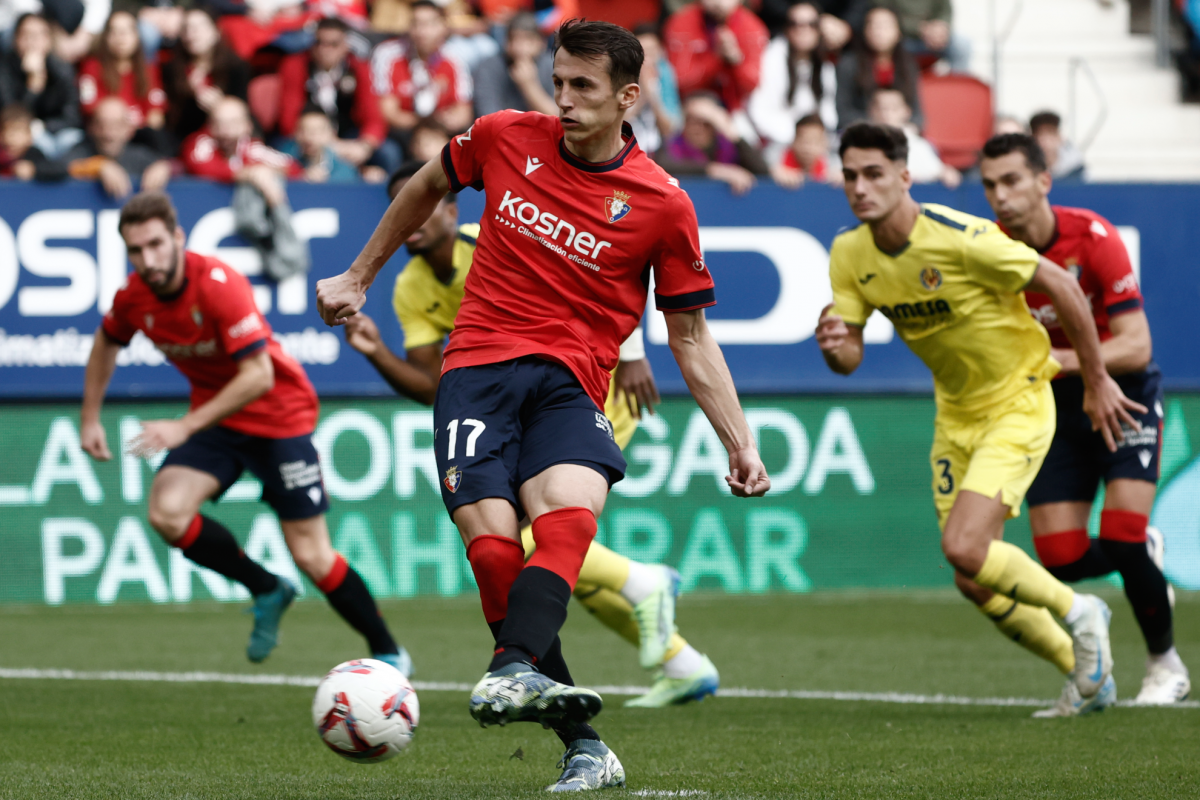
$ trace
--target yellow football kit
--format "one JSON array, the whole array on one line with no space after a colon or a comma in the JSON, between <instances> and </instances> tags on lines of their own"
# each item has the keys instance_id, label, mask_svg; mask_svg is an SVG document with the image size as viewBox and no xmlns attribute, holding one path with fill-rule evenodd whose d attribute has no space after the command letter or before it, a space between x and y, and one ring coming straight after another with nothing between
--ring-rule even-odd
<instances>
[{"instance_id":1,"label":"yellow football kit","mask_svg":"<svg viewBox=\"0 0 1200 800\"><path fill-rule=\"evenodd\" d=\"M452 256L454 274L449 283L442 283L424 256L414 256L396 278L393 294L393 307L404 334L404 348L408 350L441 342L450 334L463 299L466 276L470 271L480 227L477 223L460 225ZM639 642L639 631L629 602L618 593L629 575L629 559L593 542L585 559L574 594L599 620L636 646ZM610 386L604 410L613 427L614 440L623 451L637 430L637 420L630 410L623 393L618 394L614 380ZM669 643L664 660L668 660L687 644L676 632ZM531 527L522 530L522 542L528 559L534 549Z\"/></svg>"},{"instance_id":2,"label":"yellow football kit","mask_svg":"<svg viewBox=\"0 0 1200 800\"><path fill-rule=\"evenodd\" d=\"M1048 450L1055 428L1055 411L1049 380L1060 367L1051 357L1047 331L1030 315L1021 291L1035 275L1040 258L1035 250L1005 235L995 223L938 205L924 204L906 246L893 254L879 250L866 224L837 236L830 252L830 273L836 312L849 325L863 326L874 309L892 321L898 335L933 372L937 412L931 459L935 505L943 526L959 490L966 489L992 498L1000 494L1011 516L1018 516L1021 503Z\"/></svg>"}]
</instances>

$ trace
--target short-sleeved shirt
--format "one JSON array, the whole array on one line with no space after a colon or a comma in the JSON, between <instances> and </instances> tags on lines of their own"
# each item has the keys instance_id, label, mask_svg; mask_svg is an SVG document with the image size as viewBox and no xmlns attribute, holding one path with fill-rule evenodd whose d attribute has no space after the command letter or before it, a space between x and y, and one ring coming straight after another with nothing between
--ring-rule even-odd
<instances>
[{"instance_id":1,"label":"short-sleeved shirt","mask_svg":"<svg viewBox=\"0 0 1200 800\"><path fill-rule=\"evenodd\" d=\"M465 284L465 296L446 350L443 371L536 355L569 367L593 401L602 409L621 344L639 323L646 304L649 280L653 274L656 306L665 313L692 310L715 304L714 285L701 253L693 204L675 180L644 154L626 123L622 148L609 162L591 163L572 155L566 147L559 118L539 113L505 111L479 118L469 131L456 137L444 148L441 161L453 191L472 186L487 193L477 250Z\"/></svg>"},{"instance_id":2,"label":"short-sleeved shirt","mask_svg":"<svg viewBox=\"0 0 1200 800\"><path fill-rule=\"evenodd\" d=\"M893 323L899 336L933 373L938 408L973 413L1004 403L1029 387L1056 374L1059 365L1049 356L1049 336L1030 314L1021 293L1038 269L1039 257L1035 250L1006 236L995 223L938 205L924 204L907 244L897 253L885 253L878 248L868 226L864 224L836 237L830 252L830 272L836 311L848 324L862 326L876 308Z\"/></svg>"},{"instance_id":3,"label":"short-sleeved shirt","mask_svg":"<svg viewBox=\"0 0 1200 800\"><path fill-rule=\"evenodd\" d=\"M1053 210L1056 221L1055 232L1048 245L1038 251L1050 261L1068 270L1075 276L1091 305L1095 322L1101 341L1111 338L1109 320L1115 316L1143 308L1142 296L1126 249L1115 227L1107 220L1090 210L1054 206ZM1071 343L1059 323L1057 313L1049 297L1039 292L1025 291L1025 297L1032 314L1049 331L1052 347L1071 348Z\"/></svg>"},{"instance_id":4,"label":"short-sleeved shirt","mask_svg":"<svg viewBox=\"0 0 1200 800\"><path fill-rule=\"evenodd\" d=\"M119 91L111 92L104 82L102 67L98 59L91 57L82 62L79 68L79 91L80 103L83 113L90 117L100 101L112 96L121 98L129 108L131 121L135 128L146 127L148 115L153 111L165 112L167 97L162 87L159 67L155 64L147 64L147 93L139 96L136 78L132 71L120 76Z\"/></svg>"},{"instance_id":5,"label":"short-sleeved shirt","mask_svg":"<svg viewBox=\"0 0 1200 800\"><path fill-rule=\"evenodd\" d=\"M299 363L286 354L272 335L270 326L257 309L249 281L237 271L215 259L187 251L185 258L185 282L180 291L167 299L157 296L136 273L131 273L102 322L104 333L113 341L125 345L139 330L153 342L190 382L192 410L211 400L238 373L237 362L266 348L274 367L274 385L268 392L219 422L221 426L253 436L281 439L309 434L314 430L319 406L316 393Z\"/></svg>"},{"instance_id":6,"label":"short-sleeved shirt","mask_svg":"<svg viewBox=\"0 0 1200 800\"><path fill-rule=\"evenodd\" d=\"M440 52L436 53L427 60L420 59L413 50L399 40L380 44L372 57L372 78L375 94L380 97L393 96L398 98L401 109L425 117L456 104L472 101L473 86L469 71L457 58Z\"/></svg>"},{"instance_id":7,"label":"short-sleeved shirt","mask_svg":"<svg viewBox=\"0 0 1200 800\"><path fill-rule=\"evenodd\" d=\"M455 321L465 290L464 284L471 267L480 229L479 224L465 224L459 227L452 255L453 275L449 282L442 282L426 259L419 255L413 257L396 278L393 295L393 307L404 334L404 346L406 350L443 342L454 328Z\"/></svg>"}]
</instances>

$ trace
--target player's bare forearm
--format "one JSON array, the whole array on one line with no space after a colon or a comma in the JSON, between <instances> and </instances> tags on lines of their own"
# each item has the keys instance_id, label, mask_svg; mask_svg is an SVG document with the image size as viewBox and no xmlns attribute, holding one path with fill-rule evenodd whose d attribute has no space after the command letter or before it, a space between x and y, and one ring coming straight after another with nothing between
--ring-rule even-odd
<instances>
[{"instance_id":1,"label":"player's bare forearm","mask_svg":"<svg viewBox=\"0 0 1200 800\"><path fill-rule=\"evenodd\" d=\"M93 346L85 371L85 384L81 412L81 423L85 425L98 421L105 394L115 370L117 359L122 346L108 337L102 327L98 327L94 335Z\"/></svg>"},{"instance_id":2,"label":"player's bare forearm","mask_svg":"<svg viewBox=\"0 0 1200 800\"><path fill-rule=\"evenodd\" d=\"M436 396L439 377L401 358L380 342L375 352L367 358L380 374L396 392L428 406L432 405Z\"/></svg>"},{"instance_id":3,"label":"player's bare forearm","mask_svg":"<svg viewBox=\"0 0 1200 800\"><path fill-rule=\"evenodd\" d=\"M731 453L741 449L755 447L755 441L739 403L731 376L721 350L709 331L702 309L697 311L670 313L665 315L668 331L668 343L691 393L712 424L726 450Z\"/></svg>"},{"instance_id":4,"label":"player's bare forearm","mask_svg":"<svg viewBox=\"0 0 1200 800\"><path fill-rule=\"evenodd\" d=\"M1101 354L1108 373L1115 376L1143 371L1152 359L1152 342L1148 321L1144 312L1139 310L1119 315L1108 320L1112 337L1100 344ZM1051 353L1062 365L1064 374L1077 374L1079 370L1079 361L1073 349L1056 350Z\"/></svg>"},{"instance_id":5,"label":"player's bare forearm","mask_svg":"<svg viewBox=\"0 0 1200 800\"><path fill-rule=\"evenodd\" d=\"M1098 383L1107 375L1097 330L1086 296L1073 275L1042 257L1037 271L1029 284L1029 288L1046 294L1054 305L1060 325L1070 341L1079 361L1079 370L1086 383Z\"/></svg>"},{"instance_id":6,"label":"player's bare forearm","mask_svg":"<svg viewBox=\"0 0 1200 800\"><path fill-rule=\"evenodd\" d=\"M348 271L365 287L369 287L382 267L408 238L416 230L428 219L439 202L449 191L449 183L439 160L435 159L428 162L405 184L392 202L369 240Z\"/></svg>"},{"instance_id":7,"label":"player's bare forearm","mask_svg":"<svg viewBox=\"0 0 1200 800\"><path fill-rule=\"evenodd\" d=\"M238 374L207 402L188 413L182 419L190 434L209 428L270 391L274 384L273 363L266 347L238 362Z\"/></svg>"}]
</instances>

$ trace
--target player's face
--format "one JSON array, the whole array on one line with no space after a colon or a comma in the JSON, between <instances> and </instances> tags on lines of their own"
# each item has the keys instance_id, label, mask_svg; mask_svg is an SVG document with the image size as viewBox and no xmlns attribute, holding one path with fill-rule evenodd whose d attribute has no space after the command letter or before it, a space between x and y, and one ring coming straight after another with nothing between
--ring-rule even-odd
<instances>
[{"instance_id":1,"label":"player's face","mask_svg":"<svg viewBox=\"0 0 1200 800\"><path fill-rule=\"evenodd\" d=\"M980 164L981 177L987 199L998 221L1010 229L1024 227L1049 194L1051 180L1048 172L1035 173L1029 166L1024 154L1018 151L995 158L984 158Z\"/></svg>"},{"instance_id":2,"label":"player's face","mask_svg":"<svg viewBox=\"0 0 1200 800\"><path fill-rule=\"evenodd\" d=\"M852 211L861 221L871 222L883 219L899 206L911 186L911 179L906 164L890 160L880 149L847 148L843 158L844 191Z\"/></svg>"},{"instance_id":3,"label":"player's face","mask_svg":"<svg viewBox=\"0 0 1200 800\"><path fill-rule=\"evenodd\" d=\"M633 106L641 91L635 82L614 90L608 71L608 58L587 58L575 56L560 48L555 55L553 77L556 104L560 107L560 120L568 143L584 142L620 124L626 110Z\"/></svg>"},{"instance_id":4,"label":"player's face","mask_svg":"<svg viewBox=\"0 0 1200 800\"><path fill-rule=\"evenodd\" d=\"M144 222L126 225L121 232L126 246L129 259L138 274L152 291L159 295L171 294L180 288L183 278L182 260L184 241L183 229L177 226L172 232L161 219L154 218Z\"/></svg>"}]
</instances>

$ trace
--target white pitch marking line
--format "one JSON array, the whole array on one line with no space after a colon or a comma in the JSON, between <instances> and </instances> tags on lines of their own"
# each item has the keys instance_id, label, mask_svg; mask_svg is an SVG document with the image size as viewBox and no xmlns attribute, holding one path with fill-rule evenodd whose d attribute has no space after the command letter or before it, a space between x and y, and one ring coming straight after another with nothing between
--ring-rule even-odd
<instances>
[{"instance_id":1,"label":"white pitch marking line","mask_svg":"<svg viewBox=\"0 0 1200 800\"><path fill-rule=\"evenodd\" d=\"M705 796L709 792L702 790L664 790L642 789L627 793L633 796L650 797L688 797Z\"/></svg>"},{"instance_id":2,"label":"white pitch marking line","mask_svg":"<svg viewBox=\"0 0 1200 800\"><path fill-rule=\"evenodd\" d=\"M270 674L200 672L121 671L79 671L66 669L0 668L0 679L28 679L159 682L178 683L220 683L254 685L278 685L314 687L321 683L322 677ZM719 697L848 701L902 704L1022 707L1049 707L1053 701L1037 698L971 697L939 694L931 695L890 692L878 693L839 691L777 690L755 689L734 687L718 690ZM467 692L474 686L467 683L414 681L412 686L419 691L442 691ZM621 696L637 696L645 693L649 687L624 685L591 687L600 693ZM1200 701L1176 702L1167 707L1194 709L1200 708ZM1120 701L1118 706L1133 706L1132 701Z\"/></svg>"}]
</instances>

